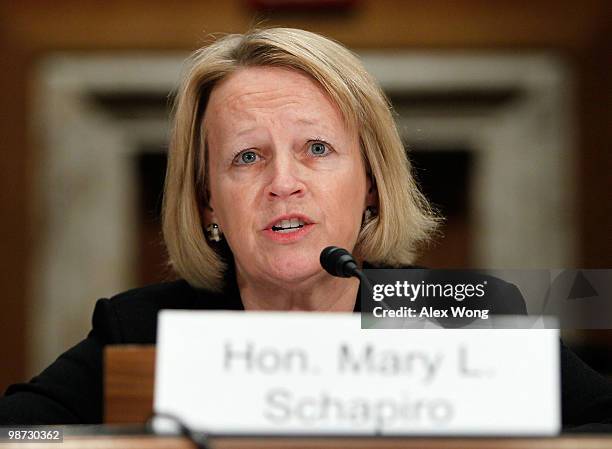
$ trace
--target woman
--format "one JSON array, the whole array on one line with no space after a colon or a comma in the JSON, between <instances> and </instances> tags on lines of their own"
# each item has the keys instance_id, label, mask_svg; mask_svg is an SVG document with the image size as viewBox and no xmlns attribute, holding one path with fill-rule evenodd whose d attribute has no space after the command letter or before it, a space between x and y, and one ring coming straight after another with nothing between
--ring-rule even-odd
<instances>
[{"instance_id":1,"label":"woman","mask_svg":"<svg viewBox=\"0 0 612 449\"><path fill-rule=\"evenodd\" d=\"M339 296L336 304L320 303L323 297L336 296L348 284L325 275L318 264L319 252L330 243L353 250L359 259L401 266L412 262L416 243L426 239L436 222L412 179L406 157L385 97L354 55L338 44L315 34L293 29L271 29L227 37L196 53L178 94L164 205L164 234L173 267L193 286L219 291L223 282L225 266L235 264L240 293L246 308L352 310L357 287L356 282ZM224 261L217 250L206 243L202 229L224 236L235 261ZM278 229L284 220L297 220L298 229ZM289 287L294 295L286 297Z\"/></svg>"},{"instance_id":2,"label":"woman","mask_svg":"<svg viewBox=\"0 0 612 449\"><path fill-rule=\"evenodd\" d=\"M193 309L306 310L356 311L357 281L330 277L319 266L319 255L324 246L335 245L351 250L360 262L400 267L412 263L417 246L428 238L438 222L415 184L387 102L379 87L353 54L337 43L307 31L277 28L227 36L195 53L177 96L163 208L163 232L172 267L183 280L130 291L96 303L91 334L28 384L12 385L0 403L0 423L96 423L102 421L102 349L107 344L155 342L157 312L166 308ZM592 421L602 419L590 401L579 402L580 391L564 401L573 405L564 417L567 423L579 422L583 413L593 412ZM574 364L572 369L597 384L609 402L612 395L604 381L564 350L564 364Z\"/></svg>"}]
</instances>

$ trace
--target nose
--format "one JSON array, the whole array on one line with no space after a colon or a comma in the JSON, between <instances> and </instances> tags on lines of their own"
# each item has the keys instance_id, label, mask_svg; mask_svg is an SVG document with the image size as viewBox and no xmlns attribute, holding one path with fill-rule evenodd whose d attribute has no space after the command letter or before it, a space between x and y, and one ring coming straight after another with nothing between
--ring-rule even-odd
<instances>
[{"instance_id":1,"label":"nose","mask_svg":"<svg viewBox=\"0 0 612 449\"><path fill-rule=\"evenodd\" d=\"M291 154L286 154L277 153L269 167L270 173L269 185L266 188L266 197L271 200L290 198L297 198L302 197L305 193L305 186L300 176L300 166L299 162L295 160Z\"/></svg>"}]
</instances>

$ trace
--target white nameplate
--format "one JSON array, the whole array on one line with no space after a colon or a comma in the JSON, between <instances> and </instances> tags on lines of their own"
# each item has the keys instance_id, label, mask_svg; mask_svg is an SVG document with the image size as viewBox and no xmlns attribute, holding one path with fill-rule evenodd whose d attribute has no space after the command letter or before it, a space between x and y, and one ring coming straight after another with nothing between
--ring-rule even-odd
<instances>
[{"instance_id":1,"label":"white nameplate","mask_svg":"<svg viewBox=\"0 0 612 449\"><path fill-rule=\"evenodd\" d=\"M359 314L169 311L162 311L159 318L155 392L155 411L179 416L191 429L220 434L313 434L363 435L372 434L397 435L423 434L440 435L552 435L560 432L559 335L555 329L499 329L361 330Z\"/></svg>"}]
</instances>

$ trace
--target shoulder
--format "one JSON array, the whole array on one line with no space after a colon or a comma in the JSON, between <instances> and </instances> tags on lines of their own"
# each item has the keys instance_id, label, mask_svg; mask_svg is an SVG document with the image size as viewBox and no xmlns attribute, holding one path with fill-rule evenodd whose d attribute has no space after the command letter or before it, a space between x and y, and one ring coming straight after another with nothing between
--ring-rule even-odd
<instances>
[{"instance_id":1,"label":"shoulder","mask_svg":"<svg viewBox=\"0 0 612 449\"><path fill-rule=\"evenodd\" d=\"M158 310L168 308L179 308L188 307L193 304L198 293L203 291L194 288L184 280L179 280L175 281L160 283L132 289L114 295L109 300L116 309L129 313L136 309L153 309Z\"/></svg>"},{"instance_id":2,"label":"shoulder","mask_svg":"<svg viewBox=\"0 0 612 449\"><path fill-rule=\"evenodd\" d=\"M219 295L215 296L203 290L194 289L186 281L177 281L134 289L97 301L93 317L93 328L87 338L63 354L52 364L30 382L11 386L6 393L7 397L0 400L0 424L26 424L43 423L47 424L98 423L102 422L103 382L103 347L110 344L153 344L156 339L157 315L161 309L194 308L213 308L223 297Z\"/></svg>"},{"instance_id":3,"label":"shoulder","mask_svg":"<svg viewBox=\"0 0 612 449\"><path fill-rule=\"evenodd\" d=\"M612 431L612 382L594 370L584 362L568 347L561 343L561 385L562 413L564 428L570 428L574 432Z\"/></svg>"},{"instance_id":4,"label":"shoulder","mask_svg":"<svg viewBox=\"0 0 612 449\"><path fill-rule=\"evenodd\" d=\"M105 298L98 300L95 307L93 318L93 332L102 336L102 339L109 343L151 344L155 343L158 311L165 309L184 309L201 308L201 304L206 302L207 298L217 296L212 293L196 289L183 280L157 284L129 290L118 294L109 299Z\"/></svg>"}]
</instances>

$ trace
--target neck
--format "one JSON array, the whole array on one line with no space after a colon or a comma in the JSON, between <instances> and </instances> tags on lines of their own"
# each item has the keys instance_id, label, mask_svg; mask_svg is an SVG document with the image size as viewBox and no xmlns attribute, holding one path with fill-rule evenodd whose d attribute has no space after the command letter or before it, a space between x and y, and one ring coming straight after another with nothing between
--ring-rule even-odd
<instances>
[{"instance_id":1,"label":"neck","mask_svg":"<svg viewBox=\"0 0 612 449\"><path fill-rule=\"evenodd\" d=\"M306 311L327 311L350 312L354 310L356 298L359 287L359 280L354 278L341 278L333 277L322 271L317 275L311 278L297 282L273 283L257 282L243 275L237 270L236 276L240 294L245 310Z\"/></svg>"}]
</instances>

